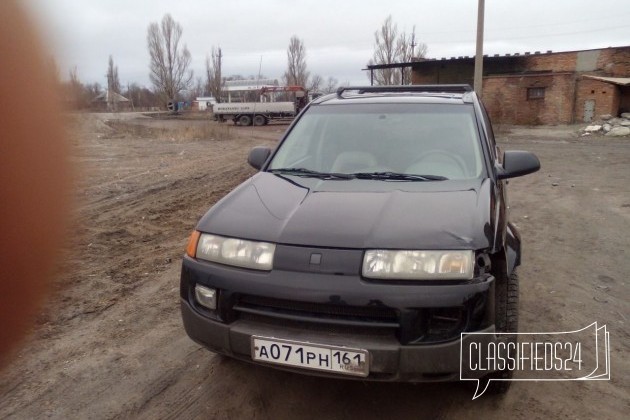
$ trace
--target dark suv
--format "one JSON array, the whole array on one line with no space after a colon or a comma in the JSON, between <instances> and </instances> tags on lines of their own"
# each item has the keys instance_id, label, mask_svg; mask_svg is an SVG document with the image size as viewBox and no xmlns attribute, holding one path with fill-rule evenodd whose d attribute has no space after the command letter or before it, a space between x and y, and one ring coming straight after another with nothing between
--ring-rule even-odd
<instances>
[{"instance_id":1,"label":"dark suv","mask_svg":"<svg viewBox=\"0 0 630 420\"><path fill-rule=\"evenodd\" d=\"M518 286L515 270L521 261L521 240L515 228L508 220L505 179L535 172L541 165L532 153L517 151L498 152L487 113L469 85L418 86L348 87L311 102L293 123L275 149L253 148L248 163L261 171L219 201L200 220L189 241L181 273L181 310L186 331L192 339L213 351L243 360L304 373L384 381L442 381L459 379L461 332L486 332L495 341L494 332L517 332ZM504 377L510 372L493 372Z\"/></svg>"}]
</instances>

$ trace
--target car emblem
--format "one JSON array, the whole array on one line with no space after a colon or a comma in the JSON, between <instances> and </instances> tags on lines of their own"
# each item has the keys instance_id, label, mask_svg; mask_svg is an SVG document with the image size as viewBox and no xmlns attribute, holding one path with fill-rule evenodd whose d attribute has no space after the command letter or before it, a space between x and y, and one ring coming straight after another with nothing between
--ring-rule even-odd
<instances>
[{"instance_id":1,"label":"car emblem","mask_svg":"<svg viewBox=\"0 0 630 420\"><path fill-rule=\"evenodd\" d=\"M321 263L322 254L318 253L312 253L310 259L310 264L313 265L320 265Z\"/></svg>"}]
</instances>

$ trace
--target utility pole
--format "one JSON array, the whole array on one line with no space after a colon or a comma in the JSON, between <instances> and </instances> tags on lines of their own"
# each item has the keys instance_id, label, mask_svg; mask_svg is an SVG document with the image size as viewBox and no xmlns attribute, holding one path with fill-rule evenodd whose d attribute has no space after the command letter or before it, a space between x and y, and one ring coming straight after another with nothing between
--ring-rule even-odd
<instances>
[{"instance_id":1,"label":"utility pole","mask_svg":"<svg viewBox=\"0 0 630 420\"><path fill-rule=\"evenodd\" d=\"M415 55L415 46L417 45L415 41L415 25L413 28L411 43L411 49L412 47L411 56L411 57L412 62Z\"/></svg>"},{"instance_id":2,"label":"utility pole","mask_svg":"<svg viewBox=\"0 0 630 420\"><path fill-rule=\"evenodd\" d=\"M482 90L483 58L483 43L484 21L484 16L485 0L478 0L478 15L477 28L476 51L475 61L474 78L474 90L478 96L481 96Z\"/></svg>"},{"instance_id":3,"label":"utility pole","mask_svg":"<svg viewBox=\"0 0 630 420\"><path fill-rule=\"evenodd\" d=\"M222 51L220 47L218 49L218 57L219 69L221 69L222 63L221 64L222 56Z\"/></svg>"},{"instance_id":4,"label":"utility pole","mask_svg":"<svg viewBox=\"0 0 630 420\"><path fill-rule=\"evenodd\" d=\"M214 69L214 75L215 79L213 83L216 92L214 92L215 96L215 100L219 103L221 102L222 90L223 83L222 82L222 51L220 47L218 47L217 57L218 59L218 67ZM214 56L213 58L213 66L214 64Z\"/></svg>"},{"instance_id":5,"label":"utility pole","mask_svg":"<svg viewBox=\"0 0 630 420\"><path fill-rule=\"evenodd\" d=\"M411 39L411 48L410 61L414 61L415 53L415 46L417 45L415 39L415 24L413 27ZM404 67L402 68L401 69L401 84L404 85L405 83L405 75L406 71ZM411 79L411 70L407 73L409 74L409 78ZM408 84L412 84L410 79Z\"/></svg>"}]
</instances>

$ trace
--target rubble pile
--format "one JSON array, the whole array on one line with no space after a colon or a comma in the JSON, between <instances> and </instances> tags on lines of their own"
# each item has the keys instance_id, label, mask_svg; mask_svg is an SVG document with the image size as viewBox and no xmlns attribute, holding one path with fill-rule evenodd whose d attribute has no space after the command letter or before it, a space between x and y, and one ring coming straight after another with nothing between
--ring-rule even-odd
<instances>
[{"instance_id":1,"label":"rubble pile","mask_svg":"<svg viewBox=\"0 0 630 420\"><path fill-rule=\"evenodd\" d=\"M614 117L611 115L601 115L598 120L581 130L581 136L588 136L594 134L602 134L613 137L630 136L630 113L622 113L620 117Z\"/></svg>"}]
</instances>

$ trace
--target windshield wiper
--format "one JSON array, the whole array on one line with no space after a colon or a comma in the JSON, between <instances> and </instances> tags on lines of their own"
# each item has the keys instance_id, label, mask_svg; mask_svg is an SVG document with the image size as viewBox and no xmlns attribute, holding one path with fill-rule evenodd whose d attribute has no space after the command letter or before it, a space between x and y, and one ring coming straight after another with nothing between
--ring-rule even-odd
<instances>
[{"instance_id":1,"label":"windshield wiper","mask_svg":"<svg viewBox=\"0 0 630 420\"><path fill-rule=\"evenodd\" d=\"M337 173L330 173L320 172L304 168L279 168L269 170L269 172L274 173L292 175L300 176L305 177L312 177L324 179L351 179L355 177L351 174Z\"/></svg>"},{"instance_id":2,"label":"windshield wiper","mask_svg":"<svg viewBox=\"0 0 630 420\"><path fill-rule=\"evenodd\" d=\"M393 172L366 172L362 173L357 173L351 174L359 179L393 180L400 181L438 181L447 180L448 178L443 176L433 175L428 175L408 174Z\"/></svg>"}]
</instances>

